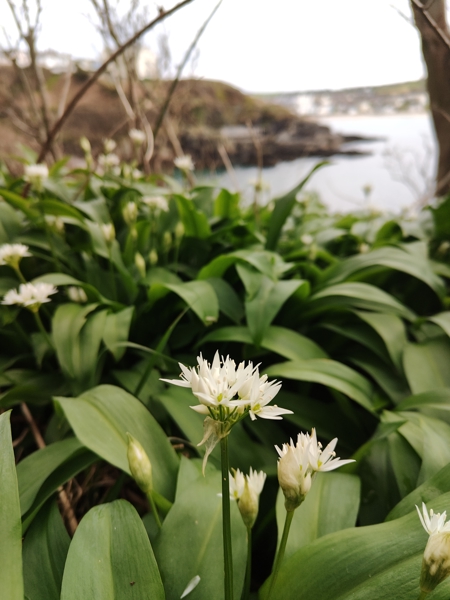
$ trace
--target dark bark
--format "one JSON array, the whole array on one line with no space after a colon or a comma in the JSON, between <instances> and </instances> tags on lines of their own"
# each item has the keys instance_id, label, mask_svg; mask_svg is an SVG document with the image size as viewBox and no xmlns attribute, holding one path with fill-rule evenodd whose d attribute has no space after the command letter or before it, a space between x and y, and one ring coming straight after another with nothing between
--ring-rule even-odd
<instances>
[{"instance_id":1,"label":"dark bark","mask_svg":"<svg viewBox=\"0 0 450 600\"><path fill-rule=\"evenodd\" d=\"M423 55L427 68L427 85L432 116L439 148L439 154L436 181L436 194L440 196L450 193L450 51L449 32L446 19L446 0L425 1L421 0L410 0L416 25L420 33Z\"/></svg>"}]
</instances>

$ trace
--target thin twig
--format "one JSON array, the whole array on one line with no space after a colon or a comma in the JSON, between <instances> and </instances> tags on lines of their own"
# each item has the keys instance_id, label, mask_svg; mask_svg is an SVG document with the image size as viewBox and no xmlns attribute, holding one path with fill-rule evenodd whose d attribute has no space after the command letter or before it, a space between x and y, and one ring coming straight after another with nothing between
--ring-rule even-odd
<instances>
[{"instance_id":1,"label":"thin twig","mask_svg":"<svg viewBox=\"0 0 450 600\"><path fill-rule=\"evenodd\" d=\"M141 36L161 21L177 11L184 6L192 2L194 0L184 0L167 11L161 12L156 18L141 29L126 42L115 51L91 76L74 96L64 112L54 125L49 133L36 162L40 163L45 157L50 149L54 139L75 108L78 103L91 86L108 67L114 61Z\"/></svg>"},{"instance_id":2,"label":"thin twig","mask_svg":"<svg viewBox=\"0 0 450 600\"><path fill-rule=\"evenodd\" d=\"M67 494L63 487L61 485L58 489L59 497L63 511L63 515L65 516L71 534L74 535L77 528L78 524L74 511ZM46 444L34 419L26 403L22 402L20 406L22 414L23 414L30 428L36 443L39 449L45 448Z\"/></svg>"},{"instance_id":3,"label":"thin twig","mask_svg":"<svg viewBox=\"0 0 450 600\"><path fill-rule=\"evenodd\" d=\"M181 77L182 72L189 59L191 54L210 21L222 2L222 0L220 0L210 15L199 30L197 34L188 49L183 59L178 68L175 79L172 82L169 88L167 95L157 119L153 132L155 141L162 124L169 105L175 90Z\"/></svg>"}]
</instances>

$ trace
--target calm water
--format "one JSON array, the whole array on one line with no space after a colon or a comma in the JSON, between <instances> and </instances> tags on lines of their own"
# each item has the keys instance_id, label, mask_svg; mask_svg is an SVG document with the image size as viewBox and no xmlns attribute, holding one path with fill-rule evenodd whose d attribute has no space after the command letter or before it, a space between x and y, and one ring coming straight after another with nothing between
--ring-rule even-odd
<instances>
[{"instance_id":1,"label":"calm water","mask_svg":"<svg viewBox=\"0 0 450 600\"><path fill-rule=\"evenodd\" d=\"M338 156L330 158L331 163L314 174L305 189L318 192L331 211L349 211L366 205L396 212L422 201L432 193L436 151L431 120L427 114L411 115L336 117L324 118L320 120L336 132L383 138L375 142L350 144L346 147L372 152L370 156L358 157L348 157ZM269 188L263 193L265 201L284 193L296 185L319 160L311 158L302 158L288 162L284 162L263 170L263 180ZM256 179L257 171L256 167L237 167L236 177L239 188L250 199L253 190L251 181ZM230 189L235 188L227 173L216 175L213 181Z\"/></svg>"}]
</instances>

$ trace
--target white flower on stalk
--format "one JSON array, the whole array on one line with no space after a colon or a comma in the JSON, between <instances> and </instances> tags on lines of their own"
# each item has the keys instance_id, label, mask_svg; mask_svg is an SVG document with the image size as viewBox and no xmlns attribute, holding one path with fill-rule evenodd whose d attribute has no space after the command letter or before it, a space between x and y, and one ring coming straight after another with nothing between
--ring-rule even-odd
<instances>
[{"instance_id":1,"label":"white flower on stalk","mask_svg":"<svg viewBox=\"0 0 450 600\"><path fill-rule=\"evenodd\" d=\"M127 203L123 209L122 214L124 219L127 224L127 225L131 225L136 221L138 213L138 208L136 203L132 201L127 202Z\"/></svg>"},{"instance_id":2,"label":"white flower on stalk","mask_svg":"<svg viewBox=\"0 0 450 600\"><path fill-rule=\"evenodd\" d=\"M43 164L35 164L33 165L26 165L24 169L24 179L34 187L38 191L42 191L43 181L48 178L49 173L47 165Z\"/></svg>"},{"instance_id":3,"label":"white flower on stalk","mask_svg":"<svg viewBox=\"0 0 450 600\"><path fill-rule=\"evenodd\" d=\"M133 168L131 175L132 179L137 180L141 179L143 176L143 172L140 170L136 168L134 170Z\"/></svg>"},{"instance_id":4,"label":"white flower on stalk","mask_svg":"<svg viewBox=\"0 0 450 600\"><path fill-rule=\"evenodd\" d=\"M193 171L194 169L194 164L190 155L184 155L175 158L174 161L175 166L179 169L184 172Z\"/></svg>"},{"instance_id":5,"label":"white flower on stalk","mask_svg":"<svg viewBox=\"0 0 450 600\"><path fill-rule=\"evenodd\" d=\"M355 461L351 459L343 460L335 457L334 449L338 438L333 439L322 451L322 445L317 441L316 432L313 427L311 434L298 433L296 445L291 439L290 444L283 444L282 448L275 446L280 458L277 465L279 482L285 496L285 506L287 511L294 511L304 500L311 487L315 474L320 471L330 471Z\"/></svg>"},{"instance_id":6,"label":"white flower on stalk","mask_svg":"<svg viewBox=\"0 0 450 600\"><path fill-rule=\"evenodd\" d=\"M35 284L30 283L20 284L18 292L14 289L8 291L4 296L2 304L7 305L16 305L25 307L29 309L33 312L37 312L41 304L52 301L49 296L54 294L58 291L56 287L48 283L40 282Z\"/></svg>"},{"instance_id":7,"label":"white flower on stalk","mask_svg":"<svg viewBox=\"0 0 450 600\"><path fill-rule=\"evenodd\" d=\"M90 154L91 152L91 145L89 140L86 136L82 136L79 141L81 147L85 154Z\"/></svg>"},{"instance_id":8,"label":"white flower on stalk","mask_svg":"<svg viewBox=\"0 0 450 600\"><path fill-rule=\"evenodd\" d=\"M75 303L86 303L88 300L87 296L83 288L75 286L69 286L67 289L67 294L70 300Z\"/></svg>"},{"instance_id":9,"label":"white flower on stalk","mask_svg":"<svg viewBox=\"0 0 450 600\"><path fill-rule=\"evenodd\" d=\"M167 199L161 196L145 196L140 200L147 206L152 210L158 210L166 212L168 211L168 204Z\"/></svg>"},{"instance_id":10,"label":"white flower on stalk","mask_svg":"<svg viewBox=\"0 0 450 600\"><path fill-rule=\"evenodd\" d=\"M254 367L251 361L246 365L242 361L237 367L234 361L228 357L221 359L217 351L211 365L201 355L197 358L198 366L189 368L179 363L182 372L179 379L175 380L161 379L167 382L178 386L190 388L201 404L190 407L195 411L206 416L204 424L204 436L199 445L206 443L207 452L205 456L205 460L218 442L230 433L232 426L249 414L254 421L257 416L268 419L279 419L281 414L285 414L293 412L276 406L270 407L266 406L280 389L281 383L267 381L267 376L260 377L258 367Z\"/></svg>"},{"instance_id":11,"label":"white flower on stalk","mask_svg":"<svg viewBox=\"0 0 450 600\"><path fill-rule=\"evenodd\" d=\"M120 159L116 154L112 153L108 153L106 154L100 154L98 158L98 162L101 167L107 170L117 166L120 164Z\"/></svg>"},{"instance_id":12,"label":"white flower on stalk","mask_svg":"<svg viewBox=\"0 0 450 600\"><path fill-rule=\"evenodd\" d=\"M308 246L312 244L314 240L313 236L312 236L309 234L305 233L300 237L301 243L307 246Z\"/></svg>"},{"instance_id":13,"label":"white flower on stalk","mask_svg":"<svg viewBox=\"0 0 450 600\"><path fill-rule=\"evenodd\" d=\"M141 145L145 142L147 138L145 132L141 130L133 128L129 132L129 136L133 143L137 145L137 146Z\"/></svg>"},{"instance_id":14,"label":"white flower on stalk","mask_svg":"<svg viewBox=\"0 0 450 600\"><path fill-rule=\"evenodd\" d=\"M259 506L259 496L263 488L266 479L266 475L263 471L257 472L250 467L250 475L245 475L238 469L233 471L230 475L229 483L230 487L230 497L237 501L239 509L245 525L250 528L253 527L257 517Z\"/></svg>"},{"instance_id":15,"label":"white flower on stalk","mask_svg":"<svg viewBox=\"0 0 450 600\"><path fill-rule=\"evenodd\" d=\"M416 508L422 525L429 536L423 557L420 581L420 587L423 592L428 593L434 590L436 586L450 575L450 521L446 523L446 510L442 513L435 513L431 508L429 514L428 512L425 503L422 503L422 515L416 504Z\"/></svg>"},{"instance_id":16,"label":"white flower on stalk","mask_svg":"<svg viewBox=\"0 0 450 600\"><path fill-rule=\"evenodd\" d=\"M104 147L104 151L107 155L108 154L112 153L115 149L117 145L115 141L111 139L108 138L103 140Z\"/></svg>"},{"instance_id":17,"label":"white flower on stalk","mask_svg":"<svg viewBox=\"0 0 450 600\"><path fill-rule=\"evenodd\" d=\"M3 244L0 248L0 266L7 265L17 268L21 259L25 257L29 257L33 255L29 251L28 246L20 243L16 243L14 244Z\"/></svg>"}]
</instances>

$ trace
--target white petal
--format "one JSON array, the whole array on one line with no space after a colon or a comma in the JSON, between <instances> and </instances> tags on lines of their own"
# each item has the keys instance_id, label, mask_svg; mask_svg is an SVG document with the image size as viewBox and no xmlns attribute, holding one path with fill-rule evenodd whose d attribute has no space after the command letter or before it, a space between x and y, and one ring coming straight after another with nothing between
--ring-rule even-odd
<instances>
[{"instance_id":1,"label":"white petal","mask_svg":"<svg viewBox=\"0 0 450 600\"><path fill-rule=\"evenodd\" d=\"M199 575L196 575L196 576L192 578L188 584L180 597L180 600L184 598L192 591L196 588L199 583L201 579Z\"/></svg>"}]
</instances>

